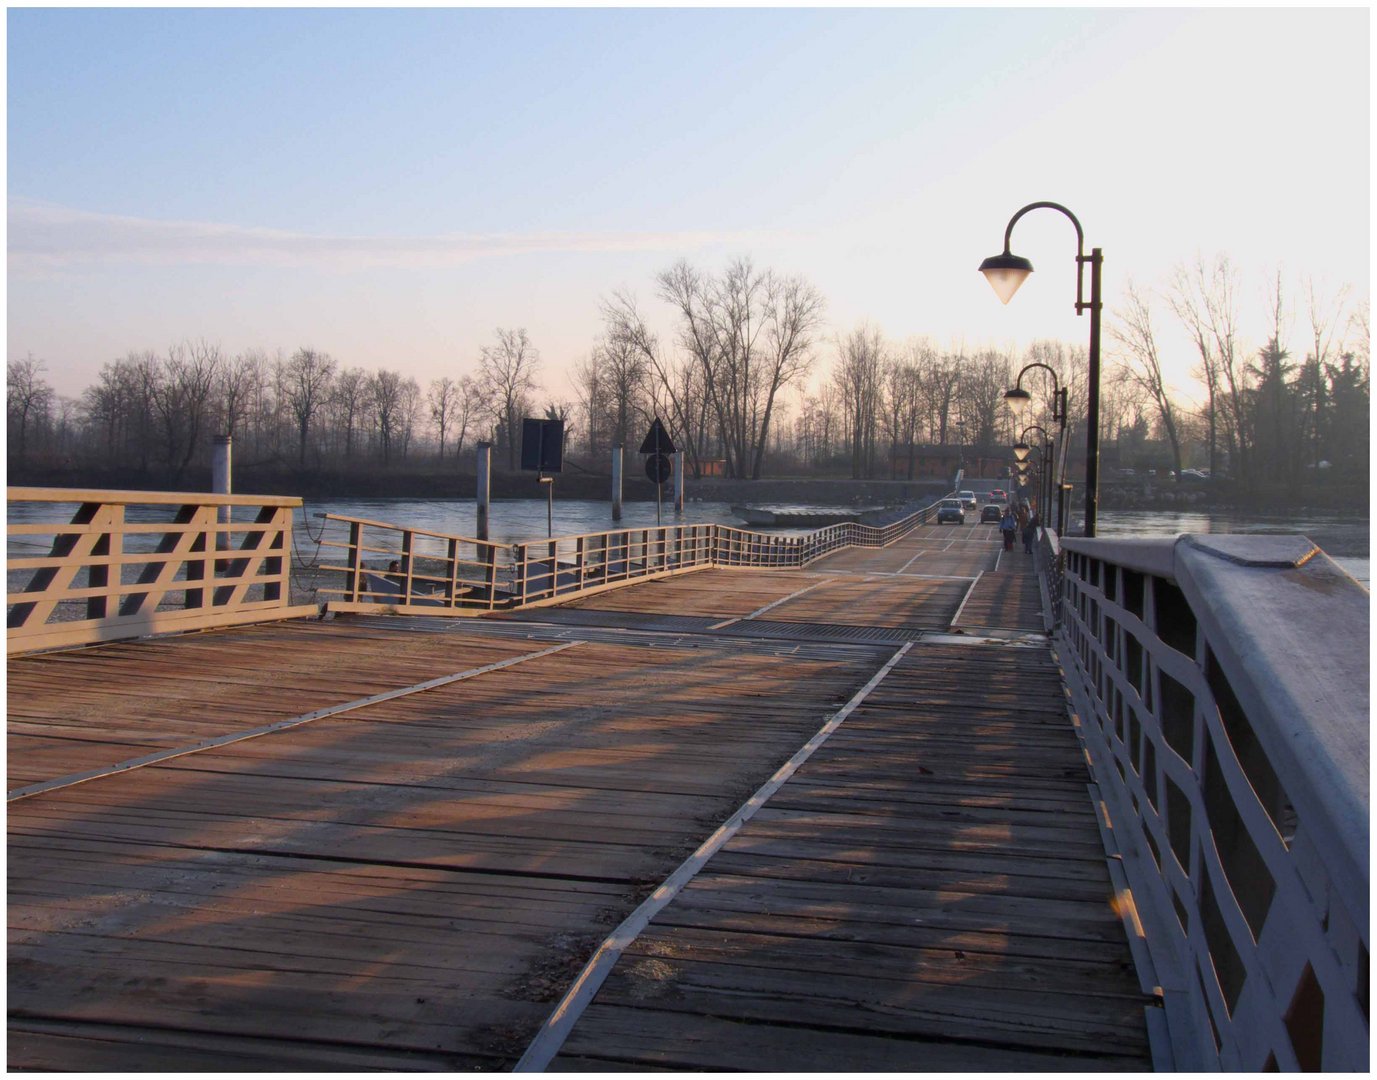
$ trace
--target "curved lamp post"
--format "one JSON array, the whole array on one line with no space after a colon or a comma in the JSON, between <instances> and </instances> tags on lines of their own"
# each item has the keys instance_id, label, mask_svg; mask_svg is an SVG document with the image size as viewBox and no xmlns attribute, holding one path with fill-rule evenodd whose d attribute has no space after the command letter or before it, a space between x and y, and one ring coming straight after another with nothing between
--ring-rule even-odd
<instances>
[{"instance_id":1,"label":"curved lamp post","mask_svg":"<svg viewBox=\"0 0 1377 1080\"><path fill-rule=\"evenodd\" d=\"M1055 441L1044 431L1044 435L1053 450L1051 461L1053 474L1055 470L1055 448L1059 443L1064 444L1066 423L1068 415L1067 400L1067 389L1060 386L1056 371L1045 363L1034 362L1026 365L1019 371L1015 388L1005 392L1004 398L1016 423L1023 417L1031 403L1031 394L1021 386L1023 375L1031 370L1039 368L1046 371L1052 380L1052 420L1058 422L1058 435ZM1061 496L1061 484L1057 482L1058 490L1056 528L1059 535L1065 528L1065 513ZM1050 475L1047 487L1047 501L1043 503L1043 511L1051 521L1051 498L1052 482L1059 478ZM1066 448L1062 444L1063 458Z\"/></svg>"},{"instance_id":2,"label":"curved lamp post","mask_svg":"<svg viewBox=\"0 0 1377 1080\"><path fill-rule=\"evenodd\" d=\"M1012 448L1016 461L1023 463L1027 458L1032 448L1025 442L1030 432L1039 432L1043 438L1043 443L1040 449L1040 471L1038 489L1038 506L1040 514L1047 515L1051 497L1052 475L1055 468L1055 444L1048 432L1039 425L1034 424L1026 427Z\"/></svg>"},{"instance_id":3,"label":"curved lamp post","mask_svg":"<svg viewBox=\"0 0 1377 1080\"><path fill-rule=\"evenodd\" d=\"M1102 251L1095 247L1089 256L1084 255L1084 235L1081 225L1073 213L1060 204L1044 201L1030 204L1016 212L1007 224L1002 254L985 259L979 268L986 276L1001 301L1006 305L1034 268L1027 258L1011 254L1010 241L1013 227L1023 215L1035 209L1047 208L1059 211L1071 220L1077 235L1077 283L1076 314L1090 313L1086 481L1085 536L1094 537L1096 529L1098 478L1100 352L1101 292ZM1090 300L1084 301L1084 268L1088 262L1091 268Z\"/></svg>"}]
</instances>

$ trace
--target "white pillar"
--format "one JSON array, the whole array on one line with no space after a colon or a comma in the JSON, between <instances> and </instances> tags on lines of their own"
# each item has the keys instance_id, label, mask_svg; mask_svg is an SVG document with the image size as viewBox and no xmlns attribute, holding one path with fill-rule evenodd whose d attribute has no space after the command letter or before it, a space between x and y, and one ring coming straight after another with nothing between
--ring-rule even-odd
<instances>
[{"instance_id":1,"label":"white pillar","mask_svg":"<svg viewBox=\"0 0 1377 1080\"><path fill-rule=\"evenodd\" d=\"M232 438L229 434L215 437L212 453L212 493L228 495L232 493ZM218 512L218 521L227 526L232 520L231 507L222 505Z\"/></svg>"},{"instance_id":2,"label":"white pillar","mask_svg":"<svg viewBox=\"0 0 1377 1080\"><path fill-rule=\"evenodd\" d=\"M682 514L684 505L685 478L684 471L684 451L679 451L672 455L674 474L674 507L676 514Z\"/></svg>"},{"instance_id":3,"label":"white pillar","mask_svg":"<svg viewBox=\"0 0 1377 1080\"><path fill-rule=\"evenodd\" d=\"M476 471L477 481L476 499L477 507L477 539L489 540L490 514L490 487L492 442L478 442Z\"/></svg>"},{"instance_id":4,"label":"white pillar","mask_svg":"<svg viewBox=\"0 0 1377 1080\"><path fill-rule=\"evenodd\" d=\"M621 443L612 447L612 520L619 523L622 518L622 496L624 447Z\"/></svg>"}]
</instances>

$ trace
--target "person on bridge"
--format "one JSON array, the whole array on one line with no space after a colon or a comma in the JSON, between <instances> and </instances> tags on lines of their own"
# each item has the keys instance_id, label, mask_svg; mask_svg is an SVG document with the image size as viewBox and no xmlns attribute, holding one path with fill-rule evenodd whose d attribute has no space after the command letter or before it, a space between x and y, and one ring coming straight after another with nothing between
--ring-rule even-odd
<instances>
[{"instance_id":1,"label":"person on bridge","mask_svg":"<svg viewBox=\"0 0 1377 1080\"><path fill-rule=\"evenodd\" d=\"M1000 523L1000 529L1003 542L1004 551L1012 551L1017 524L1017 520L1011 507L1006 507Z\"/></svg>"},{"instance_id":2,"label":"person on bridge","mask_svg":"<svg viewBox=\"0 0 1377 1080\"><path fill-rule=\"evenodd\" d=\"M1036 537L1039 524L1037 513L1034 509L1023 525L1021 533L1025 554L1033 554L1033 544Z\"/></svg>"}]
</instances>

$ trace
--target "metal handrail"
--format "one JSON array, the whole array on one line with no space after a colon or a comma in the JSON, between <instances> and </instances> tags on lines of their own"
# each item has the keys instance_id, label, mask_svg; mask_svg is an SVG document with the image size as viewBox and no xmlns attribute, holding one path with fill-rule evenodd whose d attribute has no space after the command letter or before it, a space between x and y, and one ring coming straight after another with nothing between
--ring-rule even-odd
<instances>
[{"instance_id":1,"label":"metal handrail","mask_svg":"<svg viewBox=\"0 0 1377 1080\"><path fill-rule=\"evenodd\" d=\"M1062 539L1061 560L1042 560L1050 594L1059 598L1058 651L1106 814L1107 832L1145 930L1147 988L1160 987L1172 1069L1183 1070L1368 1070L1369 865L1367 592L1304 537L1187 536L1173 539L1108 540Z\"/></svg>"},{"instance_id":2,"label":"metal handrail","mask_svg":"<svg viewBox=\"0 0 1377 1080\"><path fill-rule=\"evenodd\" d=\"M322 546L345 551L344 561L321 566L346 576L343 588L320 588L331 611L356 612L385 607L403 614L468 614L546 604L648 578L712 568L799 569L844 547L886 547L933 517L938 500L885 527L846 522L796 536L745 530L726 525L684 524L609 530L507 544L345 515L324 515L349 527L348 541L322 540ZM383 564L398 563L396 571Z\"/></svg>"}]
</instances>

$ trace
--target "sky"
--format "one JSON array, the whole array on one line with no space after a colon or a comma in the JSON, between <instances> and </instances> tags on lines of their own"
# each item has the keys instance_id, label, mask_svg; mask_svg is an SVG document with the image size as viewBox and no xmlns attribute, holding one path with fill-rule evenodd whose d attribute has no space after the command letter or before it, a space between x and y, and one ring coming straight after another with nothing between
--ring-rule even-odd
<instances>
[{"instance_id":1,"label":"sky","mask_svg":"<svg viewBox=\"0 0 1377 1080\"><path fill-rule=\"evenodd\" d=\"M421 381L470 373L497 328L525 327L542 355L541 381L551 399L571 399L564 372L596 342L601 298L626 289L668 337L673 320L655 294L654 275L680 259L714 272L738 256L812 282L826 298L830 338L868 321L894 342L925 335L939 346L1022 348L1039 338L1086 342L1089 322L1074 313L1076 236L1069 221L1049 210L1019 222L1012 244L1038 271L1005 308L975 269L1002 248L1005 224L1021 205L1047 199L1070 207L1103 255L1106 319L1124 305L1124 288L1163 289L1175 266L1225 252L1242 273L1243 335L1254 348L1267 334L1266 286L1280 271L1291 305L1292 354L1303 355L1308 326L1302 285L1364 301L1370 289L1370 13L1365 9L914 8L904 9L12 9L7 12L8 356L39 358L58 393L76 396L114 358L194 338L227 350L320 348L344 366L399 369ZM1194 398L1191 348L1160 297L1151 304L1172 386Z\"/></svg>"}]
</instances>

